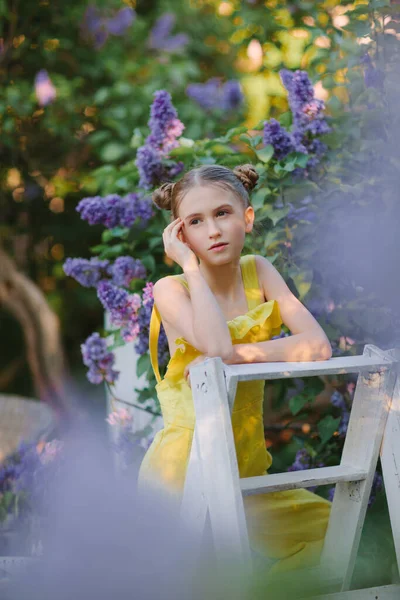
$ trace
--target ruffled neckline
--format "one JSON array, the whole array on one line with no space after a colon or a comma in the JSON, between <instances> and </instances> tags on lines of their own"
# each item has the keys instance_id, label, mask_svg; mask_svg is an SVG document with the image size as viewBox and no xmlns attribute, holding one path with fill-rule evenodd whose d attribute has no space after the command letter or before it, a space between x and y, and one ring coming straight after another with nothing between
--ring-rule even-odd
<instances>
[{"instance_id":1,"label":"ruffled neckline","mask_svg":"<svg viewBox=\"0 0 400 600\"><path fill-rule=\"evenodd\" d=\"M239 315L230 320L226 321L229 328L235 339L242 339L247 334L249 330L263 322L270 317L275 317L271 327L274 329L281 326L282 322L280 315L278 304L276 300L270 300L256 306L248 311L244 315ZM194 348L185 338L180 337L175 340L175 345L182 344ZM177 350L184 351L178 347L173 356L174 356Z\"/></svg>"}]
</instances>

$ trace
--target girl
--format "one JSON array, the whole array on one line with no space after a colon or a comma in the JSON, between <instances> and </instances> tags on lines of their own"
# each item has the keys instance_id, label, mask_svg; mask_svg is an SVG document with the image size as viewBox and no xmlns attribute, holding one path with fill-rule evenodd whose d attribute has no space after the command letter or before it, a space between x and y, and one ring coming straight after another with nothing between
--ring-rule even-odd
<instances>
[{"instance_id":1,"label":"girl","mask_svg":"<svg viewBox=\"0 0 400 600\"><path fill-rule=\"evenodd\" d=\"M139 474L139 485L157 487L170 491L179 499L182 494L195 423L194 408L188 373L190 366L209 357L219 356L227 364L279 361L299 361L324 360L331 357L331 347L326 335L311 314L291 292L278 272L267 259L259 255L241 255L247 233L252 231L255 215L249 201L249 193L257 182L258 174L250 164L231 169L221 166L207 165L190 170L177 183L166 183L153 193L153 201L158 207L171 211L171 222L163 231L163 241L166 255L181 266L183 274L161 278L154 286L154 304L150 326L150 357L157 381L156 389L163 414L164 428L156 435L143 460ZM244 501L251 545L253 549L276 561L272 570L283 570L315 564L319 557L329 517L330 503L309 491L302 489L245 497ZM240 478L265 475L273 459L265 446L262 411L265 381L239 381L232 414L232 421ZM166 333L171 357L164 378L159 377L157 343L161 321ZM280 332L282 322L291 330L292 336L273 340L269 339Z\"/></svg>"}]
</instances>

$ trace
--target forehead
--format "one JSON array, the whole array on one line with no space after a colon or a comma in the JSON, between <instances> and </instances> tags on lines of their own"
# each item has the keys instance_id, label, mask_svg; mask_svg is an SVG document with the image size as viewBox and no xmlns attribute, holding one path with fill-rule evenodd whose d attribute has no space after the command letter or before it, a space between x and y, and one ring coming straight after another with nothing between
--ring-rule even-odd
<instances>
[{"instance_id":1,"label":"forehead","mask_svg":"<svg viewBox=\"0 0 400 600\"><path fill-rule=\"evenodd\" d=\"M239 200L233 192L217 184L213 185L206 185L196 186L186 192L179 206L179 214L182 219L193 213L204 213L211 212L216 208L222 204L230 204L233 208L237 208L239 205Z\"/></svg>"}]
</instances>

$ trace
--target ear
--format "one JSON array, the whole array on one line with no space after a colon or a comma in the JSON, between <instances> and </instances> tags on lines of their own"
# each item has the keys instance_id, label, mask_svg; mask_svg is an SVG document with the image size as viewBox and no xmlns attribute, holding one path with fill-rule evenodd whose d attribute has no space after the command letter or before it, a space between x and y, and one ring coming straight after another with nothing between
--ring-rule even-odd
<instances>
[{"instance_id":1,"label":"ear","mask_svg":"<svg viewBox=\"0 0 400 600\"><path fill-rule=\"evenodd\" d=\"M245 231L246 233L250 233L252 231L255 217L255 215L253 207L249 206L245 209L244 217L245 219Z\"/></svg>"}]
</instances>

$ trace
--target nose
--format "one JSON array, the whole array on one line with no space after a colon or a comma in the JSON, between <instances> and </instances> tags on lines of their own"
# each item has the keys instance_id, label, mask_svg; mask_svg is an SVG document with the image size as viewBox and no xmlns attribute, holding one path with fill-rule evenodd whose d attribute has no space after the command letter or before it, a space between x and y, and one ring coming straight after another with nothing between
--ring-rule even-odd
<instances>
[{"instance_id":1,"label":"nose","mask_svg":"<svg viewBox=\"0 0 400 600\"><path fill-rule=\"evenodd\" d=\"M211 219L208 223L208 234L210 239L218 238L220 235L220 229L214 219Z\"/></svg>"}]
</instances>

